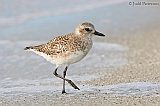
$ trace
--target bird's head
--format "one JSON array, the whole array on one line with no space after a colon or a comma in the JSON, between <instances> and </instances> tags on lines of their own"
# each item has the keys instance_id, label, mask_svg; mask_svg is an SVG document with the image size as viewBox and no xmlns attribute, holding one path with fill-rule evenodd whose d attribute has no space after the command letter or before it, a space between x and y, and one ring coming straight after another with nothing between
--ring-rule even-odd
<instances>
[{"instance_id":1,"label":"bird's head","mask_svg":"<svg viewBox=\"0 0 160 106\"><path fill-rule=\"evenodd\" d=\"M81 35L90 35L90 36L94 34L95 35L101 36L105 36L105 35L95 30L94 25L88 22L85 22L81 24L76 28L75 33Z\"/></svg>"}]
</instances>

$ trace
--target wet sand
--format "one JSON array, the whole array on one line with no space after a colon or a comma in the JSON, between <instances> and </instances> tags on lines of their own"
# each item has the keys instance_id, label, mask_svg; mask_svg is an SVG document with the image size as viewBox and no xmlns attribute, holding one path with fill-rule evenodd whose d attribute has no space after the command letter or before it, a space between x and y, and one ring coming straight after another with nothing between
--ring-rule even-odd
<instances>
[{"instance_id":1,"label":"wet sand","mask_svg":"<svg viewBox=\"0 0 160 106\"><path fill-rule=\"evenodd\" d=\"M159 72L160 66L160 41L159 43L160 37L160 29L159 25L155 26L155 25L130 33L129 37L128 34L121 36L112 36L106 39L107 42L113 43L117 43L129 48L127 55L128 63L128 64L122 66L117 68L109 68L106 72L104 71L99 71L98 74L103 76L101 78L95 79L88 81L83 82L83 84L79 81L79 85L85 85L85 84L93 86L101 86L112 85L121 83L144 82L148 82L159 83L160 81L160 70ZM28 95L28 96L21 95L8 97L6 98L1 97L0 100L0 105L3 106L17 106L21 105L26 106L51 106L49 105L56 106L91 106L106 106L115 105L122 106L141 105L156 106L160 105L160 92L159 90L153 94L141 95L115 95L111 94L94 92L82 93L75 93L77 92L62 95L59 91L58 93L52 92L45 92L37 94Z\"/></svg>"}]
</instances>

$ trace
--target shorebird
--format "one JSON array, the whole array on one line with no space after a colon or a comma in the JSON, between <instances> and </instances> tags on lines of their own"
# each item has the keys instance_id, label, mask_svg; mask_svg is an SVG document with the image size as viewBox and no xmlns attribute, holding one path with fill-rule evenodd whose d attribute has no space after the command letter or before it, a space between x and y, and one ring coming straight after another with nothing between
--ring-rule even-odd
<instances>
[{"instance_id":1,"label":"shorebird","mask_svg":"<svg viewBox=\"0 0 160 106\"><path fill-rule=\"evenodd\" d=\"M85 22L77 26L74 32L64 35L58 36L54 38L48 42L47 43L36 46L30 46L25 48L24 50L27 50L32 51L37 54L43 57L48 61L56 65L56 67L53 73L55 76L60 78L63 79L63 85L62 94L65 93L66 93L65 88L65 81L66 81L75 89L76 89L80 90L77 85L76 85L69 79L65 78L67 70L69 66L70 65L77 62L81 60L85 57L92 47L92 36L94 35L105 36L105 35L95 30L94 25L88 22ZM65 65L66 66L63 72L63 76L62 76L57 73L58 68L63 65Z\"/></svg>"}]
</instances>

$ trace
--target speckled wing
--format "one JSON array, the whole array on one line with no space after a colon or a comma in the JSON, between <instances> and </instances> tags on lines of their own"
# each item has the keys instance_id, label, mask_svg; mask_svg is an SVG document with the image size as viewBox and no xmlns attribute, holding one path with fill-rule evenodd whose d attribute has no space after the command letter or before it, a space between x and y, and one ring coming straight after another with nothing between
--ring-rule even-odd
<instances>
[{"instance_id":1,"label":"speckled wing","mask_svg":"<svg viewBox=\"0 0 160 106\"><path fill-rule=\"evenodd\" d=\"M70 33L70 34L62 36L60 36L56 37L48 42L48 43L36 46L33 47L33 49L39 52L46 53L44 54L51 55L56 55L67 52L68 51L71 49L75 49L74 48L70 48L71 46L71 42L75 42L73 41L72 41L71 37L73 34L74 33Z\"/></svg>"}]
</instances>

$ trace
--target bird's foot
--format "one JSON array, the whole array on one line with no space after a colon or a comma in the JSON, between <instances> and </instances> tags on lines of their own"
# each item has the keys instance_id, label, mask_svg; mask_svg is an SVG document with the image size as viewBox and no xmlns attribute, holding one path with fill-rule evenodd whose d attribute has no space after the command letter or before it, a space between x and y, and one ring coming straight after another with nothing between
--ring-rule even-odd
<instances>
[{"instance_id":1,"label":"bird's foot","mask_svg":"<svg viewBox=\"0 0 160 106\"><path fill-rule=\"evenodd\" d=\"M66 94L65 90L62 90L62 94Z\"/></svg>"},{"instance_id":2,"label":"bird's foot","mask_svg":"<svg viewBox=\"0 0 160 106\"><path fill-rule=\"evenodd\" d=\"M80 90L71 80L66 81L74 88Z\"/></svg>"}]
</instances>

